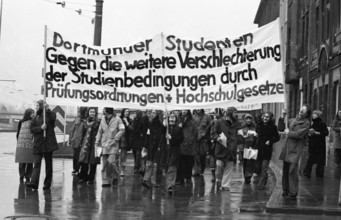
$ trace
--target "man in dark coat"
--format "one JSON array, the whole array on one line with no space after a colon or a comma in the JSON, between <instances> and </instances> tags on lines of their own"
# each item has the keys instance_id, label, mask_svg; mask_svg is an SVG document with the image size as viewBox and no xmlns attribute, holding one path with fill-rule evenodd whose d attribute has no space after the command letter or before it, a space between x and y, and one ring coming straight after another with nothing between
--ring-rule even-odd
<instances>
[{"instance_id":1,"label":"man in dark coat","mask_svg":"<svg viewBox=\"0 0 341 220\"><path fill-rule=\"evenodd\" d=\"M326 144L325 137L329 135L329 132L327 126L322 120L322 112L317 110L314 110L312 116L312 122L313 122L310 129L308 137L309 137L309 158L307 162L306 166L304 170L304 175L310 179L313 164L317 163L316 172L316 176L322 178L324 175L324 167L326 160Z\"/></svg>"},{"instance_id":2,"label":"man in dark coat","mask_svg":"<svg viewBox=\"0 0 341 220\"><path fill-rule=\"evenodd\" d=\"M41 165L42 158L45 157L46 176L44 182L43 190L49 190L51 186L52 182L53 168L52 161L52 157L53 151L58 150L58 146L54 130L56 118L56 114L47 108L46 111L46 115L45 124L43 117L44 103L46 108L47 104L43 100L39 100L36 105L36 110L37 114L32 120L31 127L30 129L34 137L33 149L34 157L34 165L33 172L31 180L26 186L34 189L38 189ZM46 137L44 137L44 131L46 131Z\"/></svg>"},{"instance_id":3,"label":"man in dark coat","mask_svg":"<svg viewBox=\"0 0 341 220\"><path fill-rule=\"evenodd\" d=\"M233 162L236 158L237 140L237 132L240 128L240 124L237 120L237 109L234 107L227 108L226 116L219 119L215 124L211 131L211 139L215 141L216 145L215 149L216 163L216 182L218 190L221 187L222 190L229 190L232 173ZM224 139L226 136L226 140Z\"/></svg>"}]
</instances>

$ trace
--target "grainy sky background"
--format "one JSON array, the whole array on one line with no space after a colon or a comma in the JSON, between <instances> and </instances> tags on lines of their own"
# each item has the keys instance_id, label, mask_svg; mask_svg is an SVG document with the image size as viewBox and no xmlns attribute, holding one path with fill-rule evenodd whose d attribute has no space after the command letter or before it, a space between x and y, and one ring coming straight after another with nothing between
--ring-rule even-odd
<instances>
[{"instance_id":1,"label":"grainy sky background","mask_svg":"<svg viewBox=\"0 0 341 220\"><path fill-rule=\"evenodd\" d=\"M94 26L90 19L94 17L95 5L95 0L65 0L65 9L58 5L55 0L3 0L0 43L0 80L16 80L16 83L0 82L0 103L15 103L19 104L26 103L30 104L36 99L41 98L40 91L43 80L41 76L43 64L44 25L82 43L93 44ZM134 43L162 32L188 38L198 39L202 37L219 37L226 36L231 37L250 32L258 27L253 23L260 0L147 0L126 0L122 1L104 0L103 15L102 46L120 46ZM82 8L82 15L74 11Z\"/></svg>"}]
</instances>

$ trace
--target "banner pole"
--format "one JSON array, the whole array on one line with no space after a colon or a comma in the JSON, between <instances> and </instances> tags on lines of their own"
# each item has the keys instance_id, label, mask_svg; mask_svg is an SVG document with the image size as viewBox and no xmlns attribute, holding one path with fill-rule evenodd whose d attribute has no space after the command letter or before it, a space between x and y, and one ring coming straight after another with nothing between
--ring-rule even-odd
<instances>
[{"instance_id":1,"label":"banner pole","mask_svg":"<svg viewBox=\"0 0 341 220\"><path fill-rule=\"evenodd\" d=\"M166 124L166 134L170 133L169 132L168 117L168 110L166 100L164 101L165 105L165 112L166 122L165 120ZM164 55L164 37L163 32L161 32L161 36L162 52L162 58ZM165 73L165 68L163 68L163 75L165 79L166 71ZM166 97L166 91L164 87L164 100ZM169 141L167 138L167 145L169 145Z\"/></svg>"},{"instance_id":2,"label":"banner pole","mask_svg":"<svg viewBox=\"0 0 341 220\"><path fill-rule=\"evenodd\" d=\"M44 99L43 116L43 123L46 124L46 57L47 41L47 27L45 24L44 29L44 86L43 84L44 88ZM44 131L44 138L46 138L46 128Z\"/></svg>"}]
</instances>

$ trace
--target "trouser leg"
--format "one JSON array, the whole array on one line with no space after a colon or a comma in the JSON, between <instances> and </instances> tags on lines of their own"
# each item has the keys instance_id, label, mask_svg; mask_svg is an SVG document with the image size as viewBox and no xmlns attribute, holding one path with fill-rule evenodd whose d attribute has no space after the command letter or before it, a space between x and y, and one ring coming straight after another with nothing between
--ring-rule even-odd
<instances>
[{"instance_id":1,"label":"trouser leg","mask_svg":"<svg viewBox=\"0 0 341 220\"><path fill-rule=\"evenodd\" d=\"M169 168L168 166L167 175L167 188L172 187L176 184L175 183L177 172L177 167L175 166L170 166Z\"/></svg>"},{"instance_id":2,"label":"trouser leg","mask_svg":"<svg viewBox=\"0 0 341 220\"><path fill-rule=\"evenodd\" d=\"M319 177L324 177L324 165L320 163L318 163L316 169L316 176Z\"/></svg>"},{"instance_id":3,"label":"trouser leg","mask_svg":"<svg viewBox=\"0 0 341 220\"><path fill-rule=\"evenodd\" d=\"M89 165L85 163L80 163L80 169L81 169L79 174L79 178L80 180L84 180L87 181L88 179L88 175Z\"/></svg>"},{"instance_id":4,"label":"trouser leg","mask_svg":"<svg viewBox=\"0 0 341 220\"><path fill-rule=\"evenodd\" d=\"M283 164L282 181L282 189L284 193L289 193L289 175L290 163L288 163L284 161Z\"/></svg>"},{"instance_id":5,"label":"trouser leg","mask_svg":"<svg viewBox=\"0 0 341 220\"><path fill-rule=\"evenodd\" d=\"M268 174L267 172L269 165L269 161L267 160L263 160L261 164L262 164L261 171L261 175L259 181L258 186L263 187L265 187L267 183Z\"/></svg>"},{"instance_id":6,"label":"trouser leg","mask_svg":"<svg viewBox=\"0 0 341 220\"><path fill-rule=\"evenodd\" d=\"M311 173L313 165L313 157L311 156L309 156L308 160L304 169L304 174L308 175L306 176L311 176Z\"/></svg>"},{"instance_id":7,"label":"trouser leg","mask_svg":"<svg viewBox=\"0 0 341 220\"><path fill-rule=\"evenodd\" d=\"M39 185L40 174L41 168L41 163L43 155L44 154L34 154L34 164L32 176L31 181L37 188Z\"/></svg>"},{"instance_id":8,"label":"trouser leg","mask_svg":"<svg viewBox=\"0 0 341 220\"><path fill-rule=\"evenodd\" d=\"M200 158L200 174L203 174L205 170L206 166L206 155L201 155Z\"/></svg>"},{"instance_id":9,"label":"trouser leg","mask_svg":"<svg viewBox=\"0 0 341 220\"><path fill-rule=\"evenodd\" d=\"M216 162L216 176L217 182L222 182L223 174L224 167L225 165L223 160L217 159Z\"/></svg>"},{"instance_id":10,"label":"trouser leg","mask_svg":"<svg viewBox=\"0 0 341 220\"><path fill-rule=\"evenodd\" d=\"M26 180L29 180L31 178L33 170L33 163L27 163L26 166L25 172L25 176Z\"/></svg>"},{"instance_id":11,"label":"trouser leg","mask_svg":"<svg viewBox=\"0 0 341 220\"><path fill-rule=\"evenodd\" d=\"M293 163L290 164L289 173L289 193L292 194L297 194L298 192L298 186L299 182L298 177L298 165Z\"/></svg>"},{"instance_id":12,"label":"trouser leg","mask_svg":"<svg viewBox=\"0 0 341 220\"><path fill-rule=\"evenodd\" d=\"M226 161L225 164L223 176L222 181L222 187L225 187L230 188L230 183L232 176L233 162L229 161Z\"/></svg>"},{"instance_id":13,"label":"trouser leg","mask_svg":"<svg viewBox=\"0 0 341 220\"><path fill-rule=\"evenodd\" d=\"M25 175L26 165L26 163L19 163L18 169L19 167L19 173L20 179L23 179Z\"/></svg>"},{"instance_id":14,"label":"trouser leg","mask_svg":"<svg viewBox=\"0 0 341 220\"><path fill-rule=\"evenodd\" d=\"M74 171L78 172L80 167L79 160L80 149L82 148L78 147L80 148L73 149L73 171Z\"/></svg>"},{"instance_id":15,"label":"trouser leg","mask_svg":"<svg viewBox=\"0 0 341 220\"><path fill-rule=\"evenodd\" d=\"M121 148L120 157L120 169L121 171L125 171L127 156L127 148L125 147L123 148Z\"/></svg>"},{"instance_id":16,"label":"trouser leg","mask_svg":"<svg viewBox=\"0 0 341 220\"><path fill-rule=\"evenodd\" d=\"M52 184L53 172L53 160L52 158L53 152L48 152L44 154L45 160L45 167L46 174L44 182L44 186L48 188L50 188L51 184Z\"/></svg>"},{"instance_id":17,"label":"trouser leg","mask_svg":"<svg viewBox=\"0 0 341 220\"><path fill-rule=\"evenodd\" d=\"M90 166L89 164L90 168L88 180L90 181L94 181L97 167L97 164L90 164Z\"/></svg>"},{"instance_id":18,"label":"trouser leg","mask_svg":"<svg viewBox=\"0 0 341 220\"><path fill-rule=\"evenodd\" d=\"M146 163L145 171L143 179L145 181L149 181L151 178L153 170L154 165L153 162L148 160Z\"/></svg>"}]
</instances>

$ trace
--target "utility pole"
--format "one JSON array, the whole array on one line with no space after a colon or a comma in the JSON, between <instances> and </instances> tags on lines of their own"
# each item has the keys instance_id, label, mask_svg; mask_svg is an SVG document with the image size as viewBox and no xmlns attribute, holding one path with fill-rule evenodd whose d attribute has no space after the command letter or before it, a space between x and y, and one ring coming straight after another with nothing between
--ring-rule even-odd
<instances>
[{"instance_id":1,"label":"utility pole","mask_svg":"<svg viewBox=\"0 0 341 220\"><path fill-rule=\"evenodd\" d=\"M103 0L96 0L96 4L95 19L94 36L94 45L99 46L101 46L101 40L102 28L102 24L103 6Z\"/></svg>"}]
</instances>

